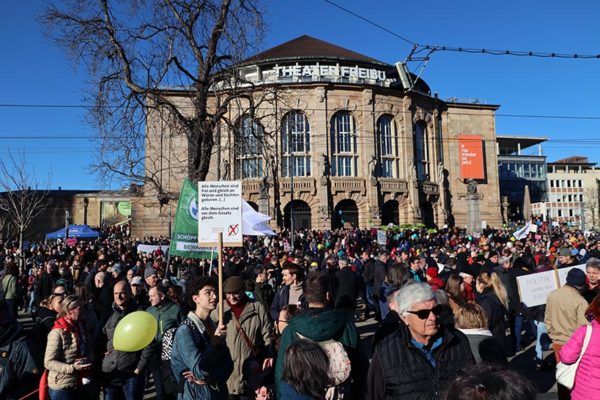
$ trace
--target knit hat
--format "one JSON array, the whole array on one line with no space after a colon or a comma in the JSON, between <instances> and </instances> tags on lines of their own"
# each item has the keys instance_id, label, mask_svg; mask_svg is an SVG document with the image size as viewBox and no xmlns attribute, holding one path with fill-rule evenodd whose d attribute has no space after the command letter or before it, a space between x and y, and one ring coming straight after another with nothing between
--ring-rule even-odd
<instances>
[{"instance_id":1,"label":"knit hat","mask_svg":"<svg viewBox=\"0 0 600 400\"><path fill-rule=\"evenodd\" d=\"M569 257L573 254L571 252L568 248L564 247L561 247L559 251L559 256Z\"/></svg>"},{"instance_id":2,"label":"knit hat","mask_svg":"<svg viewBox=\"0 0 600 400\"><path fill-rule=\"evenodd\" d=\"M223 292L226 293L237 293L241 291L244 287L244 285L242 279L238 276L233 276L228 278L224 281L223 288Z\"/></svg>"},{"instance_id":3,"label":"knit hat","mask_svg":"<svg viewBox=\"0 0 600 400\"><path fill-rule=\"evenodd\" d=\"M144 272L144 279L145 279L153 275L156 275L157 273L155 269L151 268L146 268Z\"/></svg>"},{"instance_id":4,"label":"knit hat","mask_svg":"<svg viewBox=\"0 0 600 400\"><path fill-rule=\"evenodd\" d=\"M586 283L586 276L584 272L578 268L573 268L567 273L566 283L570 286L577 288L581 288L585 287Z\"/></svg>"},{"instance_id":5,"label":"knit hat","mask_svg":"<svg viewBox=\"0 0 600 400\"><path fill-rule=\"evenodd\" d=\"M142 286L143 284L142 278L140 276L136 276L134 277L133 277L130 283L130 285L137 285Z\"/></svg>"},{"instance_id":6,"label":"knit hat","mask_svg":"<svg viewBox=\"0 0 600 400\"><path fill-rule=\"evenodd\" d=\"M437 278L438 276L439 271L438 267L431 266L426 269L426 275L427 275L432 278Z\"/></svg>"},{"instance_id":7,"label":"knit hat","mask_svg":"<svg viewBox=\"0 0 600 400\"><path fill-rule=\"evenodd\" d=\"M123 271L122 270L121 264L117 263L112 268L112 272L119 274Z\"/></svg>"}]
</instances>

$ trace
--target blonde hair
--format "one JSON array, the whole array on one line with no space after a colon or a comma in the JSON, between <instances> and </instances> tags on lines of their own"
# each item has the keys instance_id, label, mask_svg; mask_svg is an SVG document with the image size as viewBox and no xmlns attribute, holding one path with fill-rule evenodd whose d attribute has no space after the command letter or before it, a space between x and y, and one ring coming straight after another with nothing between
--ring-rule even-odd
<instances>
[{"instance_id":1,"label":"blonde hair","mask_svg":"<svg viewBox=\"0 0 600 400\"><path fill-rule=\"evenodd\" d=\"M463 329L488 329L488 320L485 312L482 307L475 303L467 303L459 309L455 317L455 324L456 328Z\"/></svg>"},{"instance_id":2,"label":"blonde hair","mask_svg":"<svg viewBox=\"0 0 600 400\"><path fill-rule=\"evenodd\" d=\"M490 274L486 272L481 272L477 277L477 283L481 283L485 288L491 288L502 304L508 310L508 297L506 289L495 272L493 272Z\"/></svg>"},{"instance_id":3,"label":"blonde hair","mask_svg":"<svg viewBox=\"0 0 600 400\"><path fill-rule=\"evenodd\" d=\"M62 317L67 315L69 311L75 309L75 308L83 306L84 304L83 300L79 297L74 295L69 295L63 300L62 300L60 312L58 313L58 317Z\"/></svg>"}]
</instances>

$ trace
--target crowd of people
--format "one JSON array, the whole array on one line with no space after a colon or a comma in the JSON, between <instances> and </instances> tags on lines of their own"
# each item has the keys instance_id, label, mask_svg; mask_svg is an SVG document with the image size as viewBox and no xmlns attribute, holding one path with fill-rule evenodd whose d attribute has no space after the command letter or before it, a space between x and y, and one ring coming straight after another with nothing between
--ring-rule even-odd
<instances>
[{"instance_id":1,"label":"crowd of people","mask_svg":"<svg viewBox=\"0 0 600 400\"><path fill-rule=\"evenodd\" d=\"M551 230L539 220L537 231L518 241L510 229L486 230L480 235L470 235L462 229L387 229L385 244L378 240L377 229L299 230L292 244L287 230L271 237L247 237L243 247L223 250L223 304L219 304L216 261L166 255L167 237L132 239L126 226L105 230L101 239L70 244L60 241L33 242L21 252L11 241L0 245L1 290L0 309L0 398L17 399L46 395L51 399L141 399L152 384L158 399L535 399L536 385L508 367L508 359L534 341L536 369L553 370L554 362L544 358L544 350L554 349L556 362L575 363L582 349L586 326L591 322L593 333L581 361L574 390L558 385L559 398L587 399L599 397L597 354L600 354L600 297L600 243L579 231L558 227ZM145 310L155 318L158 328L152 343L137 352L115 350L116 325L129 313ZM568 271L565 285L551 293L545 305L530 307L522 302L517 283L518 276L581 265ZM357 323L374 317L376 324L370 347L361 342ZM17 321L19 315L33 317L35 326L26 333Z\"/></svg>"}]
</instances>

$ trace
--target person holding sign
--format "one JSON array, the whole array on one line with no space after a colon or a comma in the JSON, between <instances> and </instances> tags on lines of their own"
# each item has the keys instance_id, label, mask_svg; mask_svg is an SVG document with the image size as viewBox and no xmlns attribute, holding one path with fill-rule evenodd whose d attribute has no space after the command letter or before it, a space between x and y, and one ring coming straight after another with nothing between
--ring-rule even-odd
<instances>
[{"instance_id":1,"label":"person holding sign","mask_svg":"<svg viewBox=\"0 0 600 400\"><path fill-rule=\"evenodd\" d=\"M174 338L171 357L171 367L179 385L184 389L178 394L179 399L194 399L213 400L227 399L227 390L226 381L232 370L232 362L225 344L227 330L225 326L217 326L210 317L210 313L218 307L218 298L215 283L208 277L200 277L189 283L188 290L190 305L194 305L194 311L190 311L185 321L178 327Z\"/></svg>"}]
</instances>

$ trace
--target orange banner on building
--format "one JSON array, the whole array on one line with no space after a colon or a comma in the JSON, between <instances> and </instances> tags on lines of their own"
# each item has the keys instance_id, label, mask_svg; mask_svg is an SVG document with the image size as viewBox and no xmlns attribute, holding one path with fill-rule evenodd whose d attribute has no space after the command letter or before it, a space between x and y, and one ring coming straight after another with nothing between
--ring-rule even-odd
<instances>
[{"instance_id":1,"label":"orange banner on building","mask_svg":"<svg viewBox=\"0 0 600 400\"><path fill-rule=\"evenodd\" d=\"M459 145L460 175L462 179L485 179L483 149L483 141L480 136L464 135L459 135L458 138Z\"/></svg>"}]
</instances>

